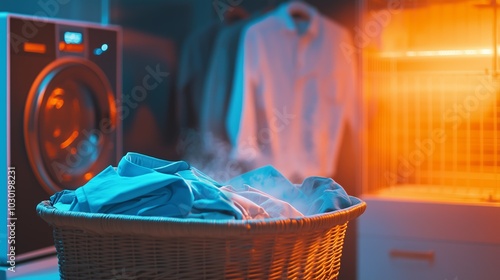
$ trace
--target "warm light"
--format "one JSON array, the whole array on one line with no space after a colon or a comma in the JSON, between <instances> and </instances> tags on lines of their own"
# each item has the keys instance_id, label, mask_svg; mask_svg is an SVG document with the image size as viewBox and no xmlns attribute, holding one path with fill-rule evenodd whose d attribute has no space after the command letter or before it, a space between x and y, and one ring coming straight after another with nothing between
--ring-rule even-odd
<instances>
[{"instance_id":1,"label":"warm light","mask_svg":"<svg viewBox=\"0 0 500 280\"><path fill-rule=\"evenodd\" d=\"M26 42L23 44L23 48L25 52L29 52L36 53L44 54L46 51L46 46L45 44L37 43Z\"/></svg>"},{"instance_id":2,"label":"warm light","mask_svg":"<svg viewBox=\"0 0 500 280\"><path fill-rule=\"evenodd\" d=\"M61 134L61 130L60 128L56 128L53 132L53 137L56 138L60 136Z\"/></svg>"},{"instance_id":3,"label":"warm light","mask_svg":"<svg viewBox=\"0 0 500 280\"><path fill-rule=\"evenodd\" d=\"M492 49L467 49L465 50L435 50L417 51L395 52L384 52L380 54L383 57L395 58L400 57L432 57L455 56L485 56L494 54Z\"/></svg>"},{"instance_id":4,"label":"warm light","mask_svg":"<svg viewBox=\"0 0 500 280\"><path fill-rule=\"evenodd\" d=\"M89 180L93 177L93 173L89 172L84 175L84 179L88 181Z\"/></svg>"},{"instance_id":5,"label":"warm light","mask_svg":"<svg viewBox=\"0 0 500 280\"><path fill-rule=\"evenodd\" d=\"M500 53L500 44L494 39L497 34L493 9L480 8L472 1L421 1L427 3L418 8L404 8L396 14L376 9L372 10L368 3L365 23L360 25L362 29L355 35L362 50L362 90L366 120L366 131L364 141L365 182L368 190L375 193L383 190L400 195L404 192L415 198L424 193L428 199L430 193L437 198L469 199L493 202L498 199L500 192L500 107L499 99L500 83L495 77L498 72L498 63L495 59L495 53ZM385 22L379 21L384 13L388 14ZM373 29L377 20L380 28Z\"/></svg>"},{"instance_id":6,"label":"warm light","mask_svg":"<svg viewBox=\"0 0 500 280\"><path fill-rule=\"evenodd\" d=\"M488 49L483 49L479 51L480 54L485 55L491 55L493 53L492 50Z\"/></svg>"},{"instance_id":7,"label":"warm light","mask_svg":"<svg viewBox=\"0 0 500 280\"><path fill-rule=\"evenodd\" d=\"M70 145L78 136L79 134L77 130L73 131L71 135L65 141L60 144L60 148L63 149L64 149Z\"/></svg>"},{"instance_id":8,"label":"warm light","mask_svg":"<svg viewBox=\"0 0 500 280\"><path fill-rule=\"evenodd\" d=\"M46 155L50 158L52 158L56 157L59 151L58 147L57 149L57 145L55 145L53 141L45 141L44 144L45 151L44 151Z\"/></svg>"},{"instance_id":9,"label":"warm light","mask_svg":"<svg viewBox=\"0 0 500 280\"><path fill-rule=\"evenodd\" d=\"M46 108L50 110L50 109L57 108L55 109L60 109L63 107L64 103L64 99L60 97L64 95L64 90L61 88L55 88L48 99L47 103Z\"/></svg>"},{"instance_id":10,"label":"warm light","mask_svg":"<svg viewBox=\"0 0 500 280\"><path fill-rule=\"evenodd\" d=\"M60 42L59 45L59 49L60 51L69 52L83 52L84 50L84 45L82 44L67 44L63 42Z\"/></svg>"}]
</instances>

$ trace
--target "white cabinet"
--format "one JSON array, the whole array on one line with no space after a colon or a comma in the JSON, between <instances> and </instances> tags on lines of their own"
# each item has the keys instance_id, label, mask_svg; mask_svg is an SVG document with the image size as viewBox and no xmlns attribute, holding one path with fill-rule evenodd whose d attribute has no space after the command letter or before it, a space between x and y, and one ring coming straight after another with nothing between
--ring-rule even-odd
<instances>
[{"instance_id":1,"label":"white cabinet","mask_svg":"<svg viewBox=\"0 0 500 280\"><path fill-rule=\"evenodd\" d=\"M367 209L364 215L360 217L358 231L358 280L496 280L500 279L500 204L464 203L385 198L378 196L366 196L362 198L367 202Z\"/></svg>"},{"instance_id":2,"label":"white cabinet","mask_svg":"<svg viewBox=\"0 0 500 280\"><path fill-rule=\"evenodd\" d=\"M360 252L359 257L360 268L359 275L359 280L397 280L429 280L433 279L440 280L467 280L500 280L500 245L487 244L459 243L440 241L430 241L424 240L384 237L362 236L359 241Z\"/></svg>"}]
</instances>

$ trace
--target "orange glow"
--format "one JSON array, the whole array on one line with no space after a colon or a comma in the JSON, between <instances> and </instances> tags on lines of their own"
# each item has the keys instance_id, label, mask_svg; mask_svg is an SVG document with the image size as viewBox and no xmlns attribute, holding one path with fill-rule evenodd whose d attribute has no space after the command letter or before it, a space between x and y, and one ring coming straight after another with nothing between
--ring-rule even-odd
<instances>
[{"instance_id":1,"label":"orange glow","mask_svg":"<svg viewBox=\"0 0 500 280\"><path fill-rule=\"evenodd\" d=\"M57 145L52 141L45 141L44 144L45 152L49 158L54 158L56 157L58 152L59 152L59 149L57 149Z\"/></svg>"},{"instance_id":2,"label":"orange glow","mask_svg":"<svg viewBox=\"0 0 500 280\"><path fill-rule=\"evenodd\" d=\"M53 137L56 138L60 136L61 134L61 130L62 129L58 128L54 130L53 133Z\"/></svg>"},{"instance_id":3,"label":"orange glow","mask_svg":"<svg viewBox=\"0 0 500 280\"><path fill-rule=\"evenodd\" d=\"M43 54L46 52L46 45L44 44L39 43L25 42L23 45L23 50L26 52L38 53Z\"/></svg>"},{"instance_id":4,"label":"orange glow","mask_svg":"<svg viewBox=\"0 0 500 280\"><path fill-rule=\"evenodd\" d=\"M46 108L49 109L54 109L52 108L61 109L64 104L64 100L60 97L63 96L65 92L64 91L62 88L55 88L52 92L47 102Z\"/></svg>"},{"instance_id":5,"label":"orange glow","mask_svg":"<svg viewBox=\"0 0 500 280\"><path fill-rule=\"evenodd\" d=\"M89 172L84 175L84 179L88 181L89 180L93 177L93 173Z\"/></svg>"},{"instance_id":6,"label":"orange glow","mask_svg":"<svg viewBox=\"0 0 500 280\"><path fill-rule=\"evenodd\" d=\"M110 105L110 118L111 126L113 129L116 125L117 111L117 106L114 98L112 94L108 94L108 98Z\"/></svg>"},{"instance_id":7,"label":"orange glow","mask_svg":"<svg viewBox=\"0 0 500 280\"><path fill-rule=\"evenodd\" d=\"M63 42L60 42L59 45L59 49L60 51L69 52L83 52L84 50L84 45L82 44L67 44Z\"/></svg>"},{"instance_id":8,"label":"orange glow","mask_svg":"<svg viewBox=\"0 0 500 280\"><path fill-rule=\"evenodd\" d=\"M494 54L492 49L483 48L481 49L477 49L455 50L436 50L416 51L394 52L384 52L380 54L383 57L391 58L404 57L429 57L450 56L454 56L458 57L465 56L490 56Z\"/></svg>"},{"instance_id":9,"label":"orange glow","mask_svg":"<svg viewBox=\"0 0 500 280\"><path fill-rule=\"evenodd\" d=\"M60 148L63 149L64 149L70 145L78 136L79 134L77 130L73 131L71 135L64 142L60 144Z\"/></svg>"},{"instance_id":10,"label":"orange glow","mask_svg":"<svg viewBox=\"0 0 500 280\"><path fill-rule=\"evenodd\" d=\"M365 181L370 192L411 193L412 197L420 193L431 193L441 197L494 201L500 197L500 85L498 60L494 60L495 52L500 53L500 45L494 39L494 25L493 8L477 8L477 1L426 1L422 7L403 9L397 13L393 13L385 24L378 22L379 29L373 28L383 12L376 6L365 13L365 24L360 25L363 32L356 34L363 53L362 77L363 99L367 128L364 139L365 159Z\"/></svg>"}]
</instances>

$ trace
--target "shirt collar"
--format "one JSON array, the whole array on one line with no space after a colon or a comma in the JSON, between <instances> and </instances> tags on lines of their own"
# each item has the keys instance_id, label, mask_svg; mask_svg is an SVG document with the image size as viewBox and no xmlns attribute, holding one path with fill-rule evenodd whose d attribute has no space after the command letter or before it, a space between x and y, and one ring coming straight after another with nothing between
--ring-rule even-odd
<instances>
[{"instance_id":1,"label":"shirt collar","mask_svg":"<svg viewBox=\"0 0 500 280\"><path fill-rule=\"evenodd\" d=\"M298 10L304 12L309 15L309 25L306 34L310 34L314 36L318 33L319 25L319 15L315 8L301 1L293 1L282 4L276 11L278 17L284 24L287 30L295 32L297 27L291 14L294 10Z\"/></svg>"}]
</instances>

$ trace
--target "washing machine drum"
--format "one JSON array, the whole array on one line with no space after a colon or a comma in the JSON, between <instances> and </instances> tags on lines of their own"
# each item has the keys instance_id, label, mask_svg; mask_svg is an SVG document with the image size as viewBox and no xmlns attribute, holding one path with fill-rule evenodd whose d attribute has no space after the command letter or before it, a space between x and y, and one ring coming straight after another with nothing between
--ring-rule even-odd
<instances>
[{"instance_id":1,"label":"washing machine drum","mask_svg":"<svg viewBox=\"0 0 500 280\"><path fill-rule=\"evenodd\" d=\"M55 61L47 66L38 76L31 88L26 105L24 118L25 142L26 148L31 165L41 184L49 194L65 189L73 189L79 187L115 160L115 144L117 124L116 102L110 83L100 68L89 60L78 58L64 58Z\"/></svg>"}]
</instances>

